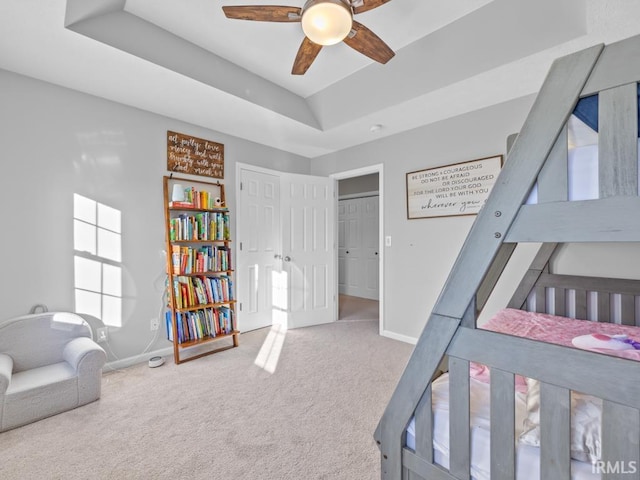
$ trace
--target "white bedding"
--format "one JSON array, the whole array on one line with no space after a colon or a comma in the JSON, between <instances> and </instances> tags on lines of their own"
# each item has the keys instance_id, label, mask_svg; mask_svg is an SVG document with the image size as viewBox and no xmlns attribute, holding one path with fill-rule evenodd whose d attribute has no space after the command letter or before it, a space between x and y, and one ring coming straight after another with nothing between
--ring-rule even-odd
<instances>
[{"instance_id":1,"label":"white bedding","mask_svg":"<svg viewBox=\"0 0 640 480\"><path fill-rule=\"evenodd\" d=\"M490 385L470 377L470 411L471 433L471 474L473 480L490 480ZM448 374L444 374L432 383L434 422L434 460L440 465L448 469L449 463L449 389ZM527 445L517 445L517 480L540 480L539 448ZM572 480L597 480L601 478L600 474L593 473L591 464L572 460ZM521 432L523 421L526 415L526 402L524 394L516 393L516 439ZM415 424L413 418L407 430L406 446L415 450Z\"/></svg>"}]
</instances>

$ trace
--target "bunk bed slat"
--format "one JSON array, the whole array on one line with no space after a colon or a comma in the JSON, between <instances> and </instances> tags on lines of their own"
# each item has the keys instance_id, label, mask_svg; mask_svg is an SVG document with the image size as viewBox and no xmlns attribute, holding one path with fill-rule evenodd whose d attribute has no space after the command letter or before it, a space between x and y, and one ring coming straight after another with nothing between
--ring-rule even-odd
<instances>
[{"instance_id":1,"label":"bunk bed slat","mask_svg":"<svg viewBox=\"0 0 640 480\"><path fill-rule=\"evenodd\" d=\"M546 479L569 480L571 472L570 465L570 413L571 409L570 396L570 390L545 383L540 383L540 390L540 477Z\"/></svg>"},{"instance_id":2,"label":"bunk bed slat","mask_svg":"<svg viewBox=\"0 0 640 480\"><path fill-rule=\"evenodd\" d=\"M538 176L538 203L542 203L568 200L568 126L565 124L556 141L545 163Z\"/></svg>"},{"instance_id":3,"label":"bunk bed slat","mask_svg":"<svg viewBox=\"0 0 640 480\"><path fill-rule=\"evenodd\" d=\"M546 300L546 288L543 286L537 286L535 289L535 304L536 312L541 313L547 313Z\"/></svg>"},{"instance_id":4,"label":"bunk bed slat","mask_svg":"<svg viewBox=\"0 0 640 480\"><path fill-rule=\"evenodd\" d=\"M560 316L566 316L566 290L563 288L554 288L554 314Z\"/></svg>"},{"instance_id":5,"label":"bunk bed slat","mask_svg":"<svg viewBox=\"0 0 640 480\"><path fill-rule=\"evenodd\" d=\"M636 409L620 405L613 402L604 401L602 415L602 458L604 470L603 480L627 480L631 478L638 478L638 469L640 469L640 449L638 433L640 429L640 412Z\"/></svg>"},{"instance_id":6,"label":"bunk bed slat","mask_svg":"<svg viewBox=\"0 0 640 480\"><path fill-rule=\"evenodd\" d=\"M640 207L640 198L623 197L610 197L605 199L563 202L553 202L529 205L523 205L506 236L504 241L511 242L549 242L566 243L591 241L598 242L635 242L640 236L640 216L636 215Z\"/></svg>"},{"instance_id":7,"label":"bunk bed slat","mask_svg":"<svg viewBox=\"0 0 640 480\"><path fill-rule=\"evenodd\" d=\"M490 391L491 396L490 407L491 430L490 434L491 476L492 480L513 480L515 476L515 408L514 394L515 390L515 374L496 368L491 370Z\"/></svg>"},{"instance_id":8,"label":"bunk bed slat","mask_svg":"<svg viewBox=\"0 0 640 480\"><path fill-rule=\"evenodd\" d=\"M610 314L610 294L603 292L597 292L597 306L598 304L597 313L597 322L603 322L608 323L611 321Z\"/></svg>"},{"instance_id":9,"label":"bunk bed slat","mask_svg":"<svg viewBox=\"0 0 640 480\"><path fill-rule=\"evenodd\" d=\"M470 475L470 407L469 361L453 357L449 357L449 384L450 392L449 397L450 401L449 410L450 440L450 460L449 471L455 478L468 479Z\"/></svg>"},{"instance_id":10,"label":"bunk bed slat","mask_svg":"<svg viewBox=\"0 0 640 480\"><path fill-rule=\"evenodd\" d=\"M599 186L601 198L623 195L638 196L638 120L637 115L638 103L637 82L606 90L599 93L599 141L598 145L599 155Z\"/></svg>"},{"instance_id":11,"label":"bunk bed slat","mask_svg":"<svg viewBox=\"0 0 640 480\"><path fill-rule=\"evenodd\" d=\"M432 389L430 384L417 407L415 415L415 437L416 453L422 458L433 464L433 424L432 401Z\"/></svg>"},{"instance_id":12,"label":"bunk bed slat","mask_svg":"<svg viewBox=\"0 0 640 480\"><path fill-rule=\"evenodd\" d=\"M583 289L574 289L575 307L575 318L580 319L587 320L587 291Z\"/></svg>"},{"instance_id":13,"label":"bunk bed slat","mask_svg":"<svg viewBox=\"0 0 640 480\"><path fill-rule=\"evenodd\" d=\"M635 295L621 294L621 324L634 326L636 325L635 310Z\"/></svg>"}]
</instances>

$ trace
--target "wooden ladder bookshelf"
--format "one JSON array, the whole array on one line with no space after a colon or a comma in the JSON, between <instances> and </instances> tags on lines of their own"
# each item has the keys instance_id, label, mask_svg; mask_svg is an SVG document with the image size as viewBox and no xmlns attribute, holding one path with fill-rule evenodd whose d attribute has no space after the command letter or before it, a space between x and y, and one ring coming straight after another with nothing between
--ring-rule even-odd
<instances>
[{"instance_id":1,"label":"wooden ladder bookshelf","mask_svg":"<svg viewBox=\"0 0 640 480\"><path fill-rule=\"evenodd\" d=\"M165 230L168 301L165 317L168 338L173 344L175 364L179 364L238 346L239 331L236 324L234 276L230 230L230 215L225 201L224 184L166 176L163 180L165 219ZM216 348L206 348L216 341L225 344Z\"/></svg>"}]
</instances>

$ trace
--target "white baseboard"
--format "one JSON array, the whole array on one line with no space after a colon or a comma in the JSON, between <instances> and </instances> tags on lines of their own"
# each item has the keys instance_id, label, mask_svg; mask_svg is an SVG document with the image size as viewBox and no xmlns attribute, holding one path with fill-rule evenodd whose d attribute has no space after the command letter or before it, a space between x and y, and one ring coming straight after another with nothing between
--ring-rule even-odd
<instances>
[{"instance_id":1,"label":"white baseboard","mask_svg":"<svg viewBox=\"0 0 640 480\"><path fill-rule=\"evenodd\" d=\"M103 369L103 373L124 368L134 365L147 362L151 357L158 356L173 356L173 346L165 348L121 359L106 363Z\"/></svg>"},{"instance_id":2,"label":"white baseboard","mask_svg":"<svg viewBox=\"0 0 640 480\"><path fill-rule=\"evenodd\" d=\"M417 344L418 338L408 336L395 333L387 330L383 330L380 334L382 336L414 345Z\"/></svg>"}]
</instances>

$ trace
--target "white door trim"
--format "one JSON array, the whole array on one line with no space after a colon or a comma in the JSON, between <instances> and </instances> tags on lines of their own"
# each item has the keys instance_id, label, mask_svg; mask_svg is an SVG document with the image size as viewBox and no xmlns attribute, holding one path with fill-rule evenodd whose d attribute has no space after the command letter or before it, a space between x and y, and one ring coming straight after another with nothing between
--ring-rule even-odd
<instances>
[{"instance_id":1,"label":"white door trim","mask_svg":"<svg viewBox=\"0 0 640 480\"><path fill-rule=\"evenodd\" d=\"M339 180L371 174L378 173L379 217L379 238L378 240L380 257L379 266L379 335L385 335L384 312L384 258L385 254L384 245L384 178L383 174L384 168L384 164L376 164L365 167L331 174L330 177ZM336 262L335 271L338 272L337 238L338 228L335 228ZM336 219L337 219L338 198L335 199ZM338 290L338 276L336 273L336 293ZM336 318L338 318L338 302L336 302Z\"/></svg>"}]
</instances>

